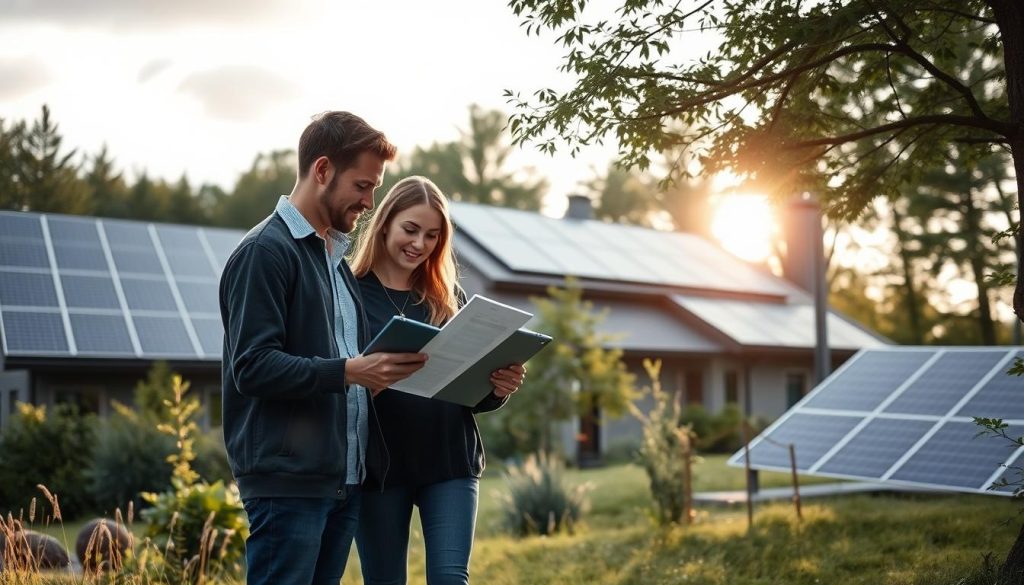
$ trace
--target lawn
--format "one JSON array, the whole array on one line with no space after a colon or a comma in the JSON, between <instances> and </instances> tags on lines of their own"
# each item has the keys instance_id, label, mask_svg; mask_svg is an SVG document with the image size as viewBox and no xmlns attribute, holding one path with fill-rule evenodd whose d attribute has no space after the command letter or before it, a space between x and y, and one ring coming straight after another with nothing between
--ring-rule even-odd
<instances>
[{"instance_id":1,"label":"lawn","mask_svg":"<svg viewBox=\"0 0 1024 585\"><path fill-rule=\"evenodd\" d=\"M591 510L584 528L574 535L515 539L500 533L500 505L494 493L504 485L501 476L487 475L482 482L478 530L471 568L473 582L492 584L606 584L611 585L681 583L704 585L845 584L967 585L966 577L978 574L987 553L998 563L1008 550L1019 528L1019 502L996 496L966 495L860 495L803 501L804 522L797 522L791 503L757 505L754 528L748 532L745 507L706 507L699 510L695 526L659 528L652 522L646 476L638 466L626 465L568 473L571 483L592 482ZM725 466L723 457L710 457L695 469L697 491L743 489L743 470ZM416 529L410 557L410 583L422 583L424 573L421 537ZM761 473L762 487L788 486L788 473ZM362 584L354 552L344 585ZM818 483L826 480L804 477L801 482Z\"/></svg>"},{"instance_id":2,"label":"lawn","mask_svg":"<svg viewBox=\"0 0 1024 585\"><path fill-rule=\"evenodd\" d=\"M997 564L1009 549L1020 525L1020 503L1003 497L974 495L856 495L803 501L804 522L798 522L791 504L784 502L756 506L754 528L748 532L745 507L700 507L694 526L659 528L652 521L646 475L636 465L619 465L596 469L568 471L566 476L571 483L591 482L591 509L584 526L574 535L515 539L500 532L501 508L496 494L505 484L499 472L491 470L482 481L478 531L471 569L472 582L499 585L527 584L610 585L680 583L704 585L821 584L982 585L981 568L988 553ZM695 468L697 491L735 490L743 488L743 470L724 466L724 457L711 457ZM410 583L423 583L422 539L416 525L410 560ZM788 485L788 474L764 472L760 481L764 487ZM361 585L357 558L353 550L344 585ZM65 527L68 540L73 542L79 522ZM63 540L59 526L46 531ZM801 482L812 483L823 480L804 477Z\"/></svg>"}]
</instances>

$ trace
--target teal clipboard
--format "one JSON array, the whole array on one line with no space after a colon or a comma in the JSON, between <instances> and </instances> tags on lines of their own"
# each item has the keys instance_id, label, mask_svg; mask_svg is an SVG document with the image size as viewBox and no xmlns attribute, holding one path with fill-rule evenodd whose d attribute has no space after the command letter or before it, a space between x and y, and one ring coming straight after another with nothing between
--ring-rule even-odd
<instances>
[{"instance_id":1,"label":"teal clipboard","mask_svg":"<svg viewBox=\"0 0 1024 585\"><path fill-rule=\"evenodd\" d=\"M449 384L431 397L470 407L475 406L494 390L490 380L490 373L516 363L525 363L553 339L549 336L520 328L459 375ZM366 347L363 353L368 354L379 352L399 353L420 351L441 329L434 326L395 315Z\"/></svg>"}]
</instances>

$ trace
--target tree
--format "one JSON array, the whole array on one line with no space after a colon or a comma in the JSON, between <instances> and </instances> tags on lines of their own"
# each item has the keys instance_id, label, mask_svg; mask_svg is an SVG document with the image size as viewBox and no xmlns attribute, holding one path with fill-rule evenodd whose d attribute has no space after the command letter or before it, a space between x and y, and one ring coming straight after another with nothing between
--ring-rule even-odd
<instances>
[{"instance_id":1,"label":"tree","mask_svg":"<svg viewBox=\"0 0 1024 585\"><path fill-rule=\"evenodd\" d=\"M596 218L616 223L625 223L651 227L652 214L659 209L658 192L647 176L610 164L604 176L595 178L585 184L586 189L595 203L594 213Z\"/></svg>"},{"instance_id":2,"label":"tree","mask_svg":"<svg viewBox=\"0 0 1024 585\"><path fill-rule=\"evenodd\" d=\"M78 166L73 161L77 151L62 152L63 138L60 134L58 126L51 118L49 108L44 104L40 118L29 125L24 125L12 136L13 156L12 189L10 193L2 195L4 207L45 212L83 214L91 212L91 204L88 189L78 177Z\"/></svg>"},{"instance_id":3,"label":"tree","mask_svg":"<svg viewBox=\"0 0 1024 585\"><path fill-rule=\"evenodd\" d=\"M93 202L93 211L96 215L104 217L123 218L129 217L127 207L127 185L121 172L115 170L114 162L108 151L107 146L103 145L99 152L90 158L88 162L88 169L83 178L90 191L91 198Z\"/></svg>"},{"instance_id":4,"label":"tree","mask_svg":"<svg viewBox=\"0 0 1024 585\"><path fill-rule=\"evenodd\" d=\"M513 151L506 129L506 115L499 110L487 110L472 104L469 111L469 130L460 130L461 138L453 142L435 143L428 147L416 147L411 154L398 162L385 179L385 183L379 191L381 198L395 182L408 175L422 175L430 178L452 200L538 211L547 186L543 180L534 178L530 169L509 170L508 158Z\"/></svg>"},{"instance_id":5,"label":"tree","mask_svg":"<svg viewBox=\"0 0 1024 585\"><path fill-rule=\"evenodd\" d=\"M634 376L628 372L623 362L621 349L610 347L612 339L595 330L605 315L594 312L592 303L582 300L582 290L574 278L568 277L564 289L549 286L548 297L531 299L537 305L540 322L536 329L553 337L554 341L529 362L529 374L517 395L515 409L503 409L494 415L503 433L515 439L516 450L520 453L539 449L546 452L555 450L553 422L568 420L575 416L591 416L597 409L611 416L619 416L625 412L634 396Z\"/></svg>"},{"instance_id":6,"label":"tree","mask_svg":"<svg viewBox=\"0 0 1024 585\"><path fill-rule=\"evenodd\" d=\"M290 194L296 180L296 155L293 150L285 149L258 154L249 170L241 175L230 195L219 200L219 204L213 211L213 221L216 225L248 229L268 216L274 209L279 196Z\"/></svg>"},{"instance_id":7,"label":"tree","mask_svg":"<svg viewBox=\"0 0 1024 585\"><path fill-rule=\"evenodd\" d=\"M768 191L784 194L809 190L822 197L831 216L855 219L878 194L896 198L900 187L915 180L924 169L941 167L946 144L986 148L992 144L1009 150L1014 164L1018 210L1024 194L1024 4L1016 0L821 0L747 0L664 3L659 0L626 0L613 20L591 20L587 0L509 0L514 13L522 19L527 32L555 31L568 51L562 69L578 77L576 85L565 91L542 89L528 100L513 91L506 94L518 109L509 122L516 143L538 141L542 150L553 152L564 139L573 153L612 134L618 141L626 163L647 167L650 153L678 147L699 149L706 172L728 169L755 182ZM719 33L723 43L704 57L686 60L679 38L687 29ZM1001 570L1005 579L1024 576L1024 525ZM1013 304L1017 317L1024 320L1024 254L1019 254ZM980 79L968 84L966 71L981 71ZM701 129L695 137L678 131L679 127ZM1014 229L1018 248L1022 246L1020 230Z\"/></svg>"},{"instance_id":8,"label":"tree","mask_svg":"<svg viewBox=\"0 0 1024 585\"><path fill-rule=\"evenodd\" d=\"M821 195L831 215L854 219L876 195L895 196L899 187L942 159L942 148L949 143L986 147L996 144L1012 152L1019 203L1024 186L1024 4L1011 0L966 0L954 3L937 0L826 0L809 4L795 0L751 0L663 3L658 0L629 0L618 11L618 18L595 21L584 15L587 0L509 0L528 32L555 31L568 51L562 69L578 77L576 85L565 91L542 89L528 100L513 92L507 94L518 109L509 122L516 143L535 141L549 153L565 140L571 152L612 135L619 141L625 163L647 167L650 153L677 147L698 149L705 171L731 170L771 192L787 194L808 189ZM678 38L688 29L719 33L723 43L707 56L688 60ZM1014 309L1024 319L1024 284L1018 278ZM965 71L983 72L968 85ZM698 128L694 135L677 128Z\"/></svg>"}]
</instances>

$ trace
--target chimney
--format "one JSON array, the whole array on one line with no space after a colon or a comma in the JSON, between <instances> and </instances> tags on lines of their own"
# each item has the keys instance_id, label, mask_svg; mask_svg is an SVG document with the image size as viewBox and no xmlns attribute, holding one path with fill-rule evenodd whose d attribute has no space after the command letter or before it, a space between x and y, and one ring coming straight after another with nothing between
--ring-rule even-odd
<instances>
[{"instance_id":1,"label":"chimney","mask_svg":"<svg viewBox=\"0 0 1024 585\"><path fill-rule=\"evenodd\" d=\"M815 334L814 366L816 383L821 383L831 372L831 354L828 342L827 325L828 301L823 244L823 230L821 209L816 199L809 193L804 193L791 201L787 207L784 222L786 254L783 264L783 272L785 277L811 294L814 302Z\"/></svg>"},{"instance_id":2,"label":"chimney","mask_svg":"<svg viewBox=\"0 0 1024 585\"><path fill-rule=\"evenodd\" d=\"M782 265L784 277L809 293L814 293L818 276L816 271L820 269L816 264L816 256L823 255L821 210L815 198L809 192L795 197L788 203L783 219L783 228L786 246L786 252Z\"/></svg>"},{"instance_id":3,"label":"chimney","mask_svg":"<svg viewBox=\"0 0 1024 585\"><path fill-rule=\"evenodd\" d=\"M568 207L564 216L565 219L584 220L594 219L594 213L592 201L589 197L582 195L574 194L568 196Z\"/></svg>"}]
</instances>

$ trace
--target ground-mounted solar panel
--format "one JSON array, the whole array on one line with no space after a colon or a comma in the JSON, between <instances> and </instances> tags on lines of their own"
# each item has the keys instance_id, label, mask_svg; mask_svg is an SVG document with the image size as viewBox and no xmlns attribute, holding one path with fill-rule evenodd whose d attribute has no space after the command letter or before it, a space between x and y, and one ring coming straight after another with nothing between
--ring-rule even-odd
<instances>
[{"instance_id":1,"label":"ground-mounted solar panel","mask_svg":"<svg viewBox=\"0 0 1024 585\"><path fill-rule=\"evenodd\" d=\"M11 212L0 212L0 233L7 237L18 238L43 239L42 225L38 214L30 214Z\"/></svg>"},{"instance_id":2,"label":"ground-mounted solar panel","mask_svg":"<svg viewBox=\"0 0 1024 585\"><path fill-rule=\"evenodd\" d=\"M219 290L218 283L214 281L208 282L192 282L180 280L177 282L179 291L185 306L189 313L202 313L219 314L220 310L219 299Z\"/></svg>"},{"instance_id":3,"label":"ground-mounted solar panel","mask_svg":"<svg viewBox=\"0 0 1024 585\"><path fill-rule=\"evenodd\" d=\"M223 328L219 318L201 318L193 317L192 323L204 352L210 355L218 355L222 352L223 336Z\"/></svg>"},{"instance_id":4,"label":"ground-mounted solar panel","mask_svg":"<svg viewBox=\"0 0 1024 585\"><path fill-rule=\"evenodd\" d=\"M1024 449L1005 438L985 434L972 417L1003 418L1009 426L1007 433L1013 437L1024 435L1024 378L1008 375L1014 357L1024 357L1021 347L950 348L928 347L888 347L861 350L750 443L751 466L760 469L789 470L788 446L795 446L798 470L811 474L977 493L1012 494L1012 488L990 489L995 480L1012 475ZM745 458L742 450L729 458L730 465L742 466Z\"/></svg>"}]
</instances>

